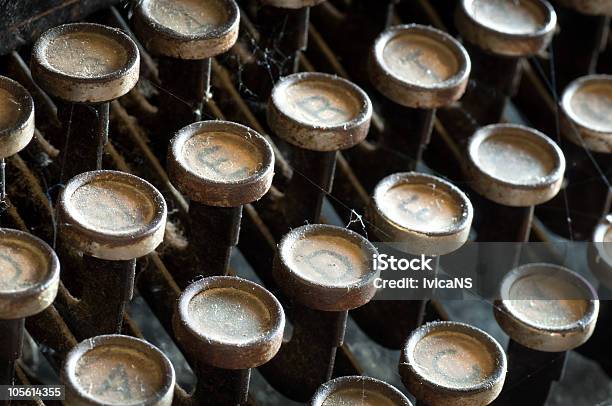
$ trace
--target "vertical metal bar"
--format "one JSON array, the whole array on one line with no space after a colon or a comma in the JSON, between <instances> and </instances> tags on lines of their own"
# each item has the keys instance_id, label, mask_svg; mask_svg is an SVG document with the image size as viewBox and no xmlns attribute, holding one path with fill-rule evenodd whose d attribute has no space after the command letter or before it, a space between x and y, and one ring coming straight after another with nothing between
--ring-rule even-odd
<instances>
[{"instance_id":1,"label":"vertical metal bar","mask_svg":"<svg viewBox=\"0 0 612 406\"><path fill-rule=\"evenodd\" d=\"M74 316L70 327L81 338L85 338L105 334L120 334L126 307L133 295L136 260L114 261L108 261L84 255L83 260L83 294L82 298L74 310Z\"/></svg>"},{"instance_id":2,"label":"vertical metal bar","mask_svg":"<svg viewBox=\"0 0 612 406\"><path fill-rule=\"evenodd\" d=\"M553 382L561 380L565 368L567 357L567 352L556 353L532 350L510 340L507 350L508 362L508 374L501 394L494 404L507 405L527 404L537 406L544 405L549 394Z\"/></svg>"},{"instance_id":3,"label":"vertical metal bar","mask_svg":"<svg viewBox=\"0 0 612 406\"><path fill-rule=\"evenodd\" d=\"M293 151L292 162L294 169L294 174L288 186L284 204L287 223L288 227L293 228L309 223L319 223L324 196L331 192L336 161L336 151L329 152L311 151L295 147Z\"/></svg>"},{"instance_id":4,"label":"vertical metal bar","mask_svg":"<svg viewBox=\"0 0 612 406\"><path fill-rule=\"evenodd\" d=\"M232 248L238 244L242 214L242 207L215 207L205 205L192 201L189 208L190 226L190 241L198 258L198 265L196 269L200 274L180 275L180 281L192 280L198 276L226 275L228 270Z\"/></svg>"},{"instance_id":5,"label":"vertical metal bar","mask_svg":"<svg viewBox=\"0 0 612 406\"><path fill-rule=\"evenodd\" d=\"M0 180L1 184L0 197L0 202L4 202L6 199L6 162L4 158L0 158Z\"/></svg>"},{"instance_id":6,"label":"vertical metal bar","mask_svg":"<svg viewBox=\"0 0 612 406\"><path fill-rule=\"evenodd\" d=\"M214 367L201 363L196 364L197 376L197 387L193 397L199 404L216 405L241 405L247 403L251 369L227 370Z\"/></svg>"},{"instance_id":7,"label":"vertical metal bar","mask_svg":"<svg viewBox=\"0 0 612 406\"><path fill-rule=\"evenodd\" d=\"M58 100L58 117L62 123L63 137L60 156L61 170L61 181L65 182L83 172L102 169L102 161L104 149L108 139L109 102L95 105L65 103Z\"/></svg>"},{"instance_id":8,"label":"vertical metal bar","mask_svg":"<svg viewBox=\"0 0 612 406\"><path fill-rule=\"evenodd\" d=\"M14 381L15 363L20 357L23 345L25 318L13 320L0 320L0 385L12 385Z\"/></svg>"}]
</instances>

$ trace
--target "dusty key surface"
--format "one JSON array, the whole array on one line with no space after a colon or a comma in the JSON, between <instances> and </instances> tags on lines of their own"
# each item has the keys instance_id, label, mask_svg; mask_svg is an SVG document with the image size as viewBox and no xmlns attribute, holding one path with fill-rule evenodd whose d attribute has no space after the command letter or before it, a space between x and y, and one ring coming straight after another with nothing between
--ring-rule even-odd
<instances>
[{"instance_id":1,"label":"dusty key surface","mask_svg":"<svg viewBox=\"0 0 612 406\"><path fill-rule=\"evenodd\" d=\"M139 2L135 10L133 19L135 32L148 50L156 54L179 59L205 59L225 52L234 45L238 36L240 13L234 0L144 0Z\"/></svg>"},{"instance_id":2,"label":"dusty key surface","mask_svg":"<svg viewBox=\"0 0 612 406\"><path fill-rule=\"evenodd\" d=\"M111 101L125 94L133 88L138 80L140 58L136 43L120 30L102 25L89 23L75 23L55 27L43 33L34 45L31 63L32 73L38 84L46 91L54 96L69 102L81 102L98 103Z\"/></svg>"},{"instance_id":3,"label":"dusty key surface","mask_svg":"<svg viewBox=\"0 0 612 406\"><path fill-rule=\"evenodd\" d=\"M367 406L412 406L412 404L401 392L391 385L382 381L372 378L364 376L344 376L329 381L320 386L310 403L311 406L350 406L354 405Z\"/></svg>"},{"instance_id":4,"label":"dusty key surface","mask_svg":"<svg viewBox=\"0 0 612 406\"><path fill-rule=\"evenodd\" d=\"M539 131L518 125L502 124L496 124L483 127L475 132L469 141L467 170L472 182L471 186L479 193L489 199L502 205L526 207L546 202L556 195L560 189L565 169L565 159L561 150L553 141Z\"/></svg>"},{"instance_id":5,"label":"dusty key surface","mask_svg":"<svg viewBox=\"0 0 612 406\"><path fill-rule=\"evenodd\" d=\"M463 38L485 50L495 54L515 57L526 56L538 53L550 43L557 23L557 16L552 6L546 0L461 0L456 13L456 25Z\"/></svg>"},{"instance_id":6,"label":"dusty key surface","mask_svg":"<svg viewBox=\"0 0 612 406\"><path fill-rule=\"evenodd\" d=\"M30 234L12 229L0 228L0 319L9 320L24 318L38 313L45 309L54 301L58 288L60 269L59 261L55 253L46 243Z\"/></svg>"},{"instance_id":7,"label":"dusty key surface","mask_svg":"<svg viewBox=\"0 0 612 406\"><path fill-rule=\"evenodd\" d=\"M281 345L285 321L283 309L277 299L263 287L254 283L237 277L216 276L203 279L190 285L180 297L174 319L174 328L178 338L186 350L192 353L198 359L203 360L206 364L225 369L247 369L256 367L270 360L276 353Z\"/></svg>"},{"instance_id":8,"label":"dusty key surface","mask_svg":"<svg viewBox=\"0 0 612 406\"><path fill-rule=\"evenodd\" d=\"M104 335L85 340L71 350L67 357L62 370L62 380L66 387L66 402L71 405L141 405L166 406L172 404L175 380L175 374L172 364L160 350L143 340L121 335Z\"/></svg>"},{"instance_id":9,"label":"dusty key surface","mask_svg":"<svg viewBox=\"0 0 612 406\"><path fill-rule=\"evenodd\" d=\"M351 82L333 75L321 73L298 73L283 78L274 86L268 107L268 122L275 134L294 145L308 150L321 151L332 151L349 148L362 141L366 136L369 128L372 111L371 103L366 93Z\"/></svg>"},{"instance_id":10,"label":"dusty key surface","mask_svg":"<svg viewBox=\"0 0 612 406\"><path fill-rule=\"evenodd\" d=\"M383 32L375 41L369 60L369 69L371 81L378 90L387 97L397 103L409 107L430 109L447 105L459 99L466 89L471 68L469 56L461 44L445 32L426 26L413 24L392 27Z\"/></svg>"},{"instance_id":11,"label":"dusty key surface","mask_svg":"<svg viewBox=\"0 0 612 406\"><path fill-rule=\"evenodd\" d=\"M160 192L147 182L135 176L123 172L102 170L83 173L73 178L66 186L59 199L62 237L83 252L94 257L110 260L124 260L133 259L150 253L161 243L164 233L167 214L166 203Z\"/></svg>"},{"instance_id":12,"label":"dusty key surface","mask_svg":"<svg viewBox=\"0 0 612 406\"><path fill-rule=\"evenodd\" d=\"M373 269L372 260L376 250L372 244L358 234L339 227L323 225L307 225L293 230L284 236L279 245L275 266L275 278L291 297L314 309L328 311L344 311L361 306L369 301L375 293L373 282L380 272Z\"/></svg>"},{"instance_id":13,"label":"dusty key surface","mask_svg":"<svg viewBox=\"0 0 612 406\"><path fill-rule=\"evenodd\" d=\"M505 378L507 365L505 353L497 341L486 332L466 324L455 322L434 322L423 325L410 335L402 351L399 369L403 381L407 388L419 400L427 404L462 405L472 404L485 405L490 403L500 394Z\"/></svg>"},{"instance_id":14,"label":"dusty key surface","mask_svg":"<svg viewBox=\"0 0 612 406\"><path fill-rule=\"evenodd\" d=\"M17 153L27 146L31 140L34 134L34 105L32 97L26 89L17 82L5 77L0 76L0 158L7 158Z\"/></svg>"},{"instance_id":15,"label":"dusty key surface","mask_svg":"<svg viewBox=\"0 0 612 406\"><path fill-rule=\"evenodd\" d=\"M541 263L520 266L507 274L501 283L499 297L494 308L495 317L502 328L513 340L528 348L548 352L559 352L568 351L586 342L593 332L599 311L599 302L592 286L582 277L566 268L550 264Z\"/></svg>"},{"instance_id":16,"label":"dusty key surface","mask_svg":"<svg viewBox=\"0 0 612 406\"><path fill-rule=\"evenodd\" d=\"M569 139L576 144L597 152L606 153L612 152L612 75L590 75L577 79L568 85L563 94L561 102L563 113L561 122L563 134Z\"/></svg>"},{"instance_id":17,"label":"dusty key surface","mask_svg":"<svg viewBox=\"0 0 612 406\"><path fill-rule=\"evenodd\" d=\"M269 189L272 181L274 165L274 157L271 146L262 136L250 128L236 123L220 121L206 121L192 124L180 130L170 144L168 163L169 174L174 185L193 200L213 206L234 207L250 203L262 197Z\"/></svg>"},{"instance_id":18,"label":"dusty key surface","mask_svg":"<svg viewBox=\"0 0 612 406\"><path fill-rule=\"evenodd\" d=\"M455 250L464 244L467 239L473 215L473 208L468 198L460 189L439 177L414 172L392 174L381 180L375 189L371 200L368 215L373 225L373 231L381 241L404 242L416 254L441 255Z\"/></svg>"}]
</instances>

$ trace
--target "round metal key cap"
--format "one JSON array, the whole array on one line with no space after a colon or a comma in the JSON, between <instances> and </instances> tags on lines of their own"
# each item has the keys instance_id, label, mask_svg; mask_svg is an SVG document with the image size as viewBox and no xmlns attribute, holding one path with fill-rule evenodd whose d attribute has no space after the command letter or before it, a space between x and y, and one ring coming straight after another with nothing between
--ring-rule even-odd
<instances>
[{"instance_id":1,"label":"round metal key cap","mask_svg":"<svg viewBox=\"0 0 612 406\"><path fill-rule=\"evenodd\" d=\"M396 26L384 31L376 40L370 56L369 67L371 80L374 85L384 96L405 107L431 109L451 104L461 98L467 85L471 67L469 56L461 44L445 32L426 26L413 24Z\"/></svg>"},{"instance_id":2,"label":"round metal key cap","mask_svg":"<svg viewBox=\"0 0 612 406\"><path fill-rule=\"evenodd\" d=\"M568 85L563 94L561 101L561 107L564 113L561 120L563 133L568 139L579 146L583 146L592 151L607 153L612 153L612 75L589 75L577 79Z\"/></svg>"},{"instance_id":3,"label":"round metal key cap","mask_svg":"<svg viewBox=\"0 0 612 406\"><path fill-rule=\"evenodd\" d=\"M131 405L168 406L172 404L175 381L175 374L172 364L160 350L143 340L121 335L103 335L88 339L80 343L69 352L62 370L61 378L66 387L66 404L72 406Z\"/></svg>"},{"instance_id":4,"label":"round metal key cap","mask_svg":"<svg viewBox=\"0 0 612 406\"><path fill-rule=\"evenodd\" d=\"M344 228L325 225L308 225L294 229L285 235L279 244L274 276L277 282L289 296L310 308L323 311L345 311L359 307L370 301L375 294L374 279L378 277L379 271L374 270L371 263L376 250L372 244L360 235Z\"/></svg>"},{"instance_id":5,"label":"round metal key cap","mask_svg":"<svg viewBox=\"0 0 612 406\"><path fill-rule=\"evenodd\" d=\"M268 108L268 123L275 134L291 144L304 149L314 151L335 151L349 148L364 140L368 132L372 113L371 103L365 92L349 81L332 75L320 73L298 73L283 78L274 86Z\"/></svg>"},{"instance_id":6,"label":"round metal key cap","mask_svg":"<svg viewBox=\"0 0 612 406\"><path fill-rule=\"evenodd\" d=\"M7 320L21 319L38 313L44 310L54 301L58 288L60 269L59 261L55 253L46 243L30 234L16 230L0 228L0 319Z\"/></svg>"},{"instance_id":7,"label":"round metal key cap","mask_svg":"<svg viewBox=\"0 0 612 406\"><path fill-rule=\"evenodd\" d=\"M412 254L443 255L460 248L467 240L473 216L473 208L467 196L454 185L438 177L415 172L392 174L379 182L373 193L368 214L373 226L373 231L380 240L406 243Z\"/></svg>"},{"instance_id":8,"label":"round metal key cap","mask_svg":"<svg viewBox=\"0 0 612 406\"><path fill-rule=\"evenodd\" d=\"M91 256L106 260L129 260L149 254L162 242L164 233L167 214L166 204L161 193L145 180L123 172L102 170L83 173L70 180L61 195L59 201L59 210L63 237L74 247Z\"/></svg>"},{"instance_id":9,"label":"round metal key cap","mask_svg":"<svg viewBox=\"0 0 612 406\"><path fill-rule=\"evenodd\" d=\"M486 332L466 324L457 322L433 322L421 326L410 335L402 351L399 367L399 372L405 385L418 401L428 405L462 406L467 405L488 405L496 399L503 386L507 369L506 356L500 344Z\"/></svg>"},{"instance_id":10,"label":"round metal key cap","mask_svg":"<svg viewBox=\"0 0 612 406\"><path fill-rule=\"evenodd\" d=\"M40 86L52 95L66 101L76 103L101 103L111 101L129 92L138 81L140 57L136 44L120 30L101 25L89 23L75 23L55 27L42 34L34 45L31 63L32 74Z\"/></svg>"},{"instance_id":11,"label":"round metal key cap","mask_svg":"<svg viewBox=\"0 0 612 406\"><path fill-rule=\"evenodd\" d=\"M210 58L225 52L234 45L238 36L240 14L237 4L232 0L144 0L139 2L134 13L134 28L139 38L148 50L155 54L180 59L190 59L194 60Z\"/></svg>"},{"instance_id":12,"label":"round metal key cap","mask_svg":"<svg viewBox=\"0 0 612 406\"><path fill-rule=\"evenodd\" d=\"M505 206L526 207L533 206L547 201L554 197L560 189L565 169L565 158L558 145L539 131L519 125L496 124L483 127L475 132L468 144L468 173L472 180L472 187L480 194L490 200Z\"/></svg>"},{"instance_id":13,"label":"round metal key cap","mask_svg":"<svg viewBox=\"0 0 612 406\"><path fill-rule=\"evenodd\" d=\"M565 268L550 264L536 263L518 267L506 275L500 287L500 299L496 301L494 311L495 317L502 328L514 341L530 349L546 352L562 352L571 350L586 342L593 332L598 315L599 305L595 291L587 281L579 275Z\"/></svg>"},{"instance_id":14,"label":"round metal key cap","mask_svg":"<svg viewBox=\"0 0 612 406\"><path fill-rule=\"evenodd\" d=\"M461 0L456 13L456 25L462 37L484 50L498 55L518 57L533 55L543 50L551 41L557 22L557 16L552 6L544 0Z\"/></svg>"},{"instance_id":15,"label":"round metal key cap","mask_svg":"<svg viewBox=\"0 0 612 406\"><path fill-rule=\"evenodd\" d=\"M276 353L281 345L285 321L284 313L281 305L274 296L258 284L237 277L216 276L203 279L190 285L180 297L174 319L174 328L178 339L188 352L192 352L193 356L214 367L225 369L245 369L254 368L270 360Z\"/></svg>"},{"instance_id":16,"label":"round metal key cap","mask_svg":"<svg viewBox=\"0 0 612 406\"><path fill-rule=\"evenodd\" d=\"M245 126L236 123L221 121L206 121L192 124L180 130L171 142L168 159L168 170L173 183L183 193L193 200L206 205L224 207L235 207L250 203L262 197L269 189L273 179L274 156L270 145L260 134Z\"/></svg>"},{"instance_id":17,"label":"round metal key cap","mask_svg":"<svg viewBox=\"0 0 612 406\"><path fill-rule=\"evenodd\" d=\"M380 380L364 376L344 376L329 381L320 386L310 403L311 406L347 406L351 405L370 406L412 406L412 403L401 392L391 385Z\"/></svg>"},{"instance_id":18,"label":"round metal key cap","mask_svg":"<svg viewBox=\"0 0 612 406\"><path fill-rule=\"evenodd\" d=\"M27 146L31 140L34 134L34 105L32 97L26 89L17 82L5 77L0 76L0 158L7 158L17 153Z\"/></svg>"}]
</instances>

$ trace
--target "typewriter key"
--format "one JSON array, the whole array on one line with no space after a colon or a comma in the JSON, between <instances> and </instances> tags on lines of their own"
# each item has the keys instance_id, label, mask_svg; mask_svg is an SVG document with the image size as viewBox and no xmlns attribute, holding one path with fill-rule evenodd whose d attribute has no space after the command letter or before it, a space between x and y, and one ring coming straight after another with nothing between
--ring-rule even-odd
<instances>
[{"instance_id":1,"label":"typewriter key","mask_svg":"<svg viewBox=\"0 0 612 406\"><path fill-rule=\"evenodd\" d=\"M372 378L364 376L344 376L332 380L321 385L310 402L310 406L347 406L351 405L370 406L412 406L412 403L401 392L391 385L385 382Z\"/></svg>"},{"instance_id":2,"label":"typewriter key","mask_svg":"<svg viewBox=\"0 0 612 406\"><path fill-rule=\"evenodd\" d=\"M587 281L580 276L565 268L555 265L538 263L520 266L507 274L500 285L499 298L495 303L494 314L499 325L510 337L508 352L509 367L508 388L513 388L501 398L509 404L525 401L535 405L544 404L553 381L559 381L562 377L567 352L581 345L589 339L594 330L598 315L599 305L595 291ZM522 390L517 385L530 390Z\"/></svg>"},{"instance_id":3,"label":"typewriter key","mask_svg":"<svg viewBox=\"0 0 612 406\"><path fill-rule=\"evenodd\" d=\"M59 260L51 248L41 240L27 233L15 230L0 228L0 385L11 385L13 381L15 362L21 355L25 318L40 313L54 301L58 289L60 270Z\"/></svg>"},{"instance_id":4,"label":"typewriter key","mask_svg":"<svg viewBox=\"0 0 612 406\"><path fill-rule=\"evenodd\" d=\"M483 217L477 229L477 240L483 242L527 242L529 238L535 205L546 202L555 196L560 189L565 169L565 158L559 147L550 139L536 130L517 125L496 124L483 127L475 132L468 143L467 164L467 177L471 179L470 186L483 197L479 201L480 212L498 221L489 222ZM478 281L480 293L488 297L493 295L506 270L516 266L515 259L519 254L520 244L502 246L490 244L479 250L479 274Z\"/></svg>"},{"instance_id":5,"label":"typewriter key","mask_svg":"<svg viewBox=\"0 0 612 406\"><path fill-rule=\"evenodd\" d=\"M109 102L122 96L131 90L137 83L139 76L140 57L136 44L120 30L96 24L86 23L75 23L55 27L42 34L33 47L31 62L32 75L38 84L47 92L58 99L58 115L63 125L66 147L62 150L63 178L68 179L84 171L101 169L103 151L108 138Z\"/></svg>"},{"instance_id":6,"label":"typewriter key","mask_svg":"<svg viewBox=\"0 0 612 406\"><path fill-rule=\"evenodd\" d=\"M318 387L331 378L337 348L343 343L348 311L366 304L375 294L374 280L378 277L380 271L374 270L371 262L376 250L372 244L358 234L343 228L325 225L307 225L292 230L283 237L279 244L273 271L275 280L283 292L291 301L293 332L291 339L283 344L277 357L261 368L266 378L275 388L294 400L305 402L311 398Z\"/></svg>"},{"instance_id":7,"label":"typewriter key","mask_svg":"<svg viewBox=\"0 0 612 406\"><path fill-rule=\"evenodd\" d=\"M323 198L331 189L336 158L336 151L350 148L365 139L369 129L372 112L372 106L367 94L351 82L332 75L320 73L300 73L285 77L274 86L268 107L268 123L275 134L293 146L292 159L294 174L287 191L285 205L288 227L296 227L308 222L316 223L319 219Z\"/></svg>"},{"instance_id":8,"label":"typewriter key","mask_svg":"<svg viewBox=\"0 0 612 406\"><path fill-rule=\"evenodd\" d=\"M468 172L472 180L472 186L479 194L500 205L516 207L529 207L548 201L557 194L560 189L565 169L565 159L559 147L545 135L536 130L518 125L497 124L486 126L476 131L469 141L468 150Z\"/></svg>"},{"instance_id":9,"label":"typewriter key","mask_svg":"<svg viewBox=\"0 0 612 406\"><path fill-rule=\"evenodd\" d=\"M134 10L133 23L136 34L147 50L159 57L159 74L162 90L160 94L160 116L157 124L161 130L156 136L160 139L155 141L165 151L170 134L184 126L201 119L203 103L210 95L211 58L223 53L233 46L238 36L240 13L237 5L234 0L142 0Z\"/></svg>"},{"instance_id":10,"label":"typewriter key","mask_svg":"<svg viewBox=\"0 0 612 406\"><path fill-rule=\"evenodd\" d=\"M29 92L18 83L6 77L0 76L0 184L0 201L4 201L6 197L5 159L17 153L27 146L31 140L34 134L34 105L33 100Z\"/></svg>"},{"instance_id":11,"label":"typewriter key","mask_svg":"<svg viewBox=\"0 0 612 406\"><path fill-rule=\"evenodd\" d=\"M374 190L367 212L370 227L367 233L376 240L392 243L391 248L401 251L401 256L422 254L435 256L435 260L432 264L433 271L429 276L437 271L439 256L450 253L460 248L467 240L473 216L473 208L467 196L459 189L442 178L415 172L393 174L381 180ZM427 301L422 296L413 300L387 300L373 301L353 312L353 318L368 335L386 347L400 349L408 334L423 323ZM384 315L402 313L403 317L391 322ZM428 294L423 290L422 295Z\"/></svg>"},{"instance_id":12,"label":"typewriter key","mask_svg":"<svg viewBox=\"0 0 612 406\"><path fill-rule=\"evenodd\" d=\"M399 367L399 372L406 387L417 399L417 405L443 405L447 406L480 405L488 405L496 399L503 386L507 370L505 353L499 343L486 332L466 324L457 322L433 322L424 325L411 334L402 350Z\"/></svg>"},{"instance_id":13,"label":"typewriter key","mask_svg":"<svg viewBox=\"0 0 612 406\"><path fill-rule=\"evenodd\" d=\"M473 208L468 198L460 189L441 178L416 172L393 174L380 181L373 193L368 214L373 226L371 231L380 241L401 242L411 249L411 253L437 256L447 254L461 247L467 240L473 216Z\"/></svg>"},{"instance_id":14,"label":"typewriter key","mask_svg":"<svg viewBox=\"0 0 612 406\"><path fill-rule=\"evenodd\" d=\"M136 258L149 254L163 241L167 214L166 204L160 192L147 182L133 175L115 171L93 171L78 175L68 182L59 199L60 236L67 245L83 253L83 276L84 292L75 312L89 322L81 322L73 329L85 337L105 333L120 332L125 306L132 296Z\"/></svg>"},{"instance_id":15,"label":"typewriter key","mask_svg":"<svg viewBox=\"0 0 612 406\"><path fill-rule=\"evenodd\" d=\"M484 50L499 55L516 57L532 55L541 51L550 43L557 21L555 12L550 4L542 0L523 0L519 1L507 0L462 0L457 10L456 17L457 27L463 38Z\"/></svg>"},{"instance_id":16,"label":"typewriter key","mask_svg":"<svg viewBox=\"0 0 612 406\"><path fill-rule=\"evenodd\" d=\"M580 147L584 147L592 151L610 154L612 150L612 75L590 75L578 79L571 83L564 91L561 102L561 107L564 113L561 117L563 133L567 138Z\"/></svg>"},{"instance_id":17,"label":"typewriter key","mask_svg":"<svg viewBox=\"0 0 612 406\"><path fill-rule=\"evenodd\" d=\"M516 93L521 77L521 58L535 55L545 49L551 42L557 22L557 16L551 5L544 0L461 0L456 10L455 21L458 31L464 40L473 63L473 76L476 85L470 88L464 99L464 106L480 125L495 123L500 121L508 99Z\"/></svg>"},{"instance_id":18,"label":"typewriter key","mask_svg":"<svg viewBox=\"0 0 612 406\"><path fill-rule=\"evenodd\" d=\"M396 125L397 129L384 135L383 143L391 148L399 148L401 152L420 161L424 150L429 142L434 121L436 108L449 105L461 98L467 86L471 65L469 57L463 46L446 33L430 27L413 24L392 27L383 32L375 41L369 60L369 69L371 81L378 91L393 102L405 107L396 113L397 119L402 121ZM411 128L405 128L408 120L419 124ZM397 134L406 131L411 133Z\"/></svg>"},{"instance_id":19,"label":"typewriter key","mask_svg":"<svg viewBox=\"0 0 612 406\"><path fill-rule=\"evenodd\" d=\"M66 399L65 404L71 406L132 405L171 406L173 397L175 382L174 368L168 358L157 348L143 340L123 335L103 335L87 339L72 349L68 354L61 372L61 378L66 387Z\"/></svg>"},{"instance_id":20,"label":"typewriter key","mask_svg":"<svg viewBox=\"0 0 612 406\"><path fill-rule=\"evenodd\" d=\"M243 205L250 203L262 197L270 188L273 176L274 156L270 145L262 136L250 128L234 123L222 121L207 121L192 124L180 130L170 144L168 159L168 171L173 184L184 194L191 199L189 211L191 223L191 239L200 262L196 272L208 275L225 275L228 270L231 250L238 242ZM188 274L180 277L186 281L191 280L198 275Z\"/></svg>"},{"instance_id":21,"label":"typewriter key","mask_svg":"<svg viewBox=\"0 0 612 406\"><path fill-rule=\"evenodd\" d=\"M180 296L173 322L175 334L184 351L193 359L199 384L193 397L207 404L244 404L247 399L250 375L250 369L260 366L274 357L281 345L285 321L283 308L274 296L258 284L237 277L215 276L202 279L190 285Z\"/></svg>"}]
</instances>

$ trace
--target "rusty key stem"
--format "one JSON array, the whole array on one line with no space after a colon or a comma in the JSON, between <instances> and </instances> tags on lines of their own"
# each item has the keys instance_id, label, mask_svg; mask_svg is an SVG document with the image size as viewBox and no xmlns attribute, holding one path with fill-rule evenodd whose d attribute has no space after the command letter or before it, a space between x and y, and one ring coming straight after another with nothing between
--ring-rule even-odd
<instances>
[{"instance_id":1,"label":"rusty key stem","mask_svg":"<svg viewBox=\"0 0 612 406\"><path fill-rule=\"evenodd\" d=\"M263 37L262 42L269 49L279 52L285 59L282 63L278 71L279 76L285 76L297 72L299 64L299 59L301 52L306 50L308 42L308 35L310 7L304 7L296 9L281 8L270 6L262 6L257 15L260 31Z\"/></svg>"},{"instance_id":2,"label":"rusty key stem","mask_svg":"<svg viewBox=\"0 0 612 406\"><path fill-rule=\"evenodd\" d=\"M102 163L104 148L108 141L109 111L109 103L91 104L80 104L57 101L58 117L62 123L62 133L64 138L61 147L60 160L62 167L61 180L64 183L82 172L102 169Z\"/></svg>"},{"instance_id":3,"label":"rusty key stem","mask_svg":"<svg viewBox=\"0 0 612 406\"><path fill-rule=\"evenodd\" d=\"M25 318L13 320L0 320L0 385L11 385L14 383L15 363L21 356L25 327Z\"/></svg>"},{"instance_id":4,"label":"rusty key stem","mask_svg":"<svg viewBox=\"0 0 612 406\"><path fill-rule=\"evenodd\" d=\"M262 365L259 369L270 383L280 392L294 400L304 402L311 398L318 387L323 383L331 379L334 367L337 349L343 344L347 321L348 311L334 312L321 311L312 309L293 301L288 308L288 318L293 322L293 333L290 341L284 343L276 357L266 364Z\"/></svg>"},{"instance_id":5,"label":"rusty key stem","mask_svg":"<svg viewBox=\"0 0 612 406\"><path fill-rule=\"evenodd\" d=\"M204 101L210 93L211 69L211 58L199 60L184 60L166 57L159 57L159 66L158 64L160 82L159 97L159 119L157 133L151 141L154 149L161 161L165 162L168 143L176 131L189 124L201 120Z\"/></svg>"},{"instance_id":6,"label":"rusty key stem","mask_svg":"<svg viewBox=\"0 0 612 406\"><path fill-rule=\"evenodd\" d=\"M567 361L567 352L545 352L533 350L523 346L511 339L507 347L508 367L508 372L505 383L500 396L495 403L503 406L508 405L526 404L540 406L545 404L550 392L552 383L562 379Z\"/></svg>"},{"instance_id":7,"label":"rusty key stem","mask_svg":"<svg viewBox=\"0 0 612 406\"><path fill-rule=\"evenodd\" d=\"M285 194L284 209L288 228L294 228L310 223L319 223L324 196L331 192L336 162L336 151L327 152L311 151L295 147L293 149L292 162L294 169L294 173Z\"/></svg>"},{"instance_id":8,"label":"rusty key stem","mask_svg":"<svg viewBox=\"0 0 612 406\"><path fill-rule=\"evenodd\" d=\"M126 307L133 295L136 260L114 261L101 260L84 254L83 259L83 288L82 299L68 306L71 313L69 326L80 339L106 334L120 334L122 330L122 325Z\"/></svg>"},{"instance_id":9,"label":"rusty key stem","mask_svg":"<svg viewBox=\"0 0 612 406\"><path fill-rule=\"evenodd\" d=\"M229 406L242 405L247 403L251 369L243 369L233 370L217 368L201 362L196 362L195 366L197 378L197 383L196 390L191 399L194 405L225 406Z\"/></svg>"},{"instance_id":10,"label":"rusty key stem","mask_svg":"<svg viewBox=\"0 0 612 406\"><path fill-rule=\"evenodd\" d=\"M232 249L238 244L242 214L242 206L236 207L219 207L206 205L192 201L189 209L191 242L198 258L198 266L189 270L184 270L189 274L184 274L177 278L181 283L188 280L192 280L199 276L227 275ZM198 274L193 274L194 269Z\"/></svg>"}]
</instances>

